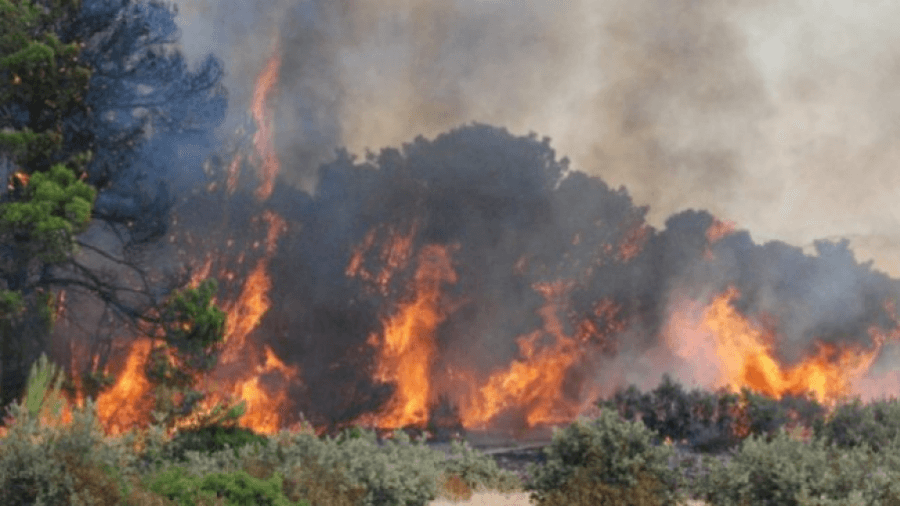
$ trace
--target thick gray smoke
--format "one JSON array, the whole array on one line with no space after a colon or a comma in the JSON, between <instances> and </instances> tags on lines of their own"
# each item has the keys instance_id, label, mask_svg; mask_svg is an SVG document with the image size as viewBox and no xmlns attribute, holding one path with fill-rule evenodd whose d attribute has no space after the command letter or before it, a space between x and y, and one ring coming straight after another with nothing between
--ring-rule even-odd
<instances>
[{"instance_id":1,"label":"thick gray smoke","mask_svg":"<svg viewBox=\"0 0 900 506\"><path fill-rule=\"evenodd\" d=\"M900 283L856 261L845 242L818 242L816 256L777 240L758 246L744 230L719 238L708 235L716 220L709 212L689 210L671 216L660 230L646 223L647 208L634 205L626 189L612 189L598 177L569 169L567 160L559 160L548 139L515 136L503 129L477 124L451 130L431 140L421 137L398 148L387 148L358 162L345 152L319 169L317 187L312 195L282 182L269 200L259 203L253 195L253 166L246 165L242 187L232 196L223 187L185 202L178 214L204 225L194 251L217 258L212 273L225 269L237 275L224 285L224 299L233 301L264 248L250 246L266 236L261 217L266 210L279 214L289 223L266 267L273 284L267 294L273 303L251 338L272 348L288 365L298 365L303 381L290 385L294 407L320 426L343 423L384 406L393 393L393 384L376 380L377 352L367 339L384 333L385 321L413 298L420 253L431 245L447 246L456 280L439 283L443 318L435 332L438 353L431 370L437 377L452 367L470 370L480 382L522 356L516 338L543 331L542 347L554 341L539 310L548 302L540 287L561 281L571 286L557 303L564 334L578 338L579 358L569 371L563 393L573 402L613 391L627 380L649 387L666 371L677 371L675 353L666 350L665 330L676 296L704 304L733 285L742 294L732 303L753 321L771 326L775 336L775 356L788 365L818 352L817 342L872 348L872 328L889 334L898 324L885 302L900 299ZM409 253L391 266L385 253L396 236L410 237ZM384 286L365 276L347 274L353 263L368 273L390 272ZM521 414L506 414L503 423L522 424ZM648 374L638 378L632 373L649 359ZM684 382L697 381L699 373L675 374ZM272 378L271 388L285 387Z\"/></svg>"},{"instance_id":2,"label":"thick gray smoke","mask_svg":"<svg viewBox=\"0 0 900 506\"><path fill-rule=\"evenodd\" d=\"M285 65L279 100L279 145L284 160L295 160L288 179L311 190L318 162L330 158L333 147L346 146L353 152L399 144L418 135L432 136L471 120L503 126L521 135L533 130L552 137L557 148L573 160L573 168L601 176L615 186L625 185L638 203L651 206L647 219L658 228L675 211L699 207L753 230L757 240L780 239L797 246L810 246L817 237L850 236L859 258L876 258L876 267L897 275L898 209L892 189L897 185L895 135L898 112L896 54L900 6L883 2L862 4L845 0L818 0L813 2L652 0L567 2L563 10L557 2L460 0L445 2L382 0L345 1L285 0L255 4L230 0L185 0L180 3L185 50L198 58L212 51L226 60L233 117L243 114L254 78L280 33Z\"/></svg>"}]
</instances>

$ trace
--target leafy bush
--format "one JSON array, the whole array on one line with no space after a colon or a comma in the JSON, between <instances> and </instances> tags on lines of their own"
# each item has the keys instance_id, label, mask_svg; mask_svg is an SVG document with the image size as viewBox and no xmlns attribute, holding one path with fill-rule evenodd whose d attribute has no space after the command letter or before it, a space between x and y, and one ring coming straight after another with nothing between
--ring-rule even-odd
<instances>
[{"instance_id":1,"label":"leafy bush","mask_svg":"<svg viewBox=\"0 0 900 506\"><path fill-rule=\"evenodd\" d=\"M184 467L172 466L156 474L150 481L148 487L153 491L175 501L182 506L192 506L200 504L214 504L217 498L224 497L226 506L309 506L309 503L290 501L282 492L282 476L276 473L266 481L252 476L243 471L224 473L213 473L200 477L189 474Z\"/></svg>"},{"instance_id":2,"label":"leafy bush","mask_svg":"<svg viewBox=\"0 0 900 506\"><path fill-rule=\"evenodd\" d=\"M252 430L240 427L233 427L213 425L176 432L165 451L172 459L183 462L185 458L185 453L189 451L196 451L201 453L210 454L230 447L236 456L238 456L238 449L247 445L256 444L266 445L268 439L264 436L257 434Z\"/></svg>"},{"instance_id":3,"label":"leafy bush","mask_svg":"<svg viewBox=\"0 0 900 506\"><path fill-rule=\"evenodd\" d=\"M651 392L643 394L633 385L623 390L619 390L609 399L597 403L602 408L615 409L625 420L640 420L651 430L658 433L660 439L668 438L676 442L685 440L693 449L704 452L719 452L737 447L743 438L751 434L761 434L770 437L780 428L792 421L810 426L824 413L824 408L811 396L784 396L779 401L744 388L739 395L722 390L712 393L695 389L688 392L668 375L664 375L659 386Z\"/></svg>"},{"instance_id":4,"label":"leafy bush","mask_svg":"<svg viewBox=\"0 0 900 506\"><path fill-rule=\"evenodd\" d=\"M48 425L40 423L40 416L32 417L24 403L14 403L8 408L10 416L15 420L5 437L0 440L0 504L45 504L49 505L88 504L113 504L129 492L128 477L134 475L137 459L131 450L134 441L131 435L119 438L106 438L94 415L95 404L89 399L85 408L73 410L71 423L64 425Z\"/></svg>"},{"instance_id":5,"label":"leafy bush","mask_svg":"<svg viewBox=\"0 0 900 506\"><path fill-rule=\"evenodd\" d=\"M900 436L900 403L896 399L877 401L863 406L858 397L851 402L839 404L826 420L815 423L814 428L816 436L824 439L826 443L835 445L841 448L852 448L867 446L877 452L890 445L891 441Z\"/></svg>"},{"instance_id":6,"label":"leafy bush","mask_svg":"<svg viewBox=\"0 0 900 506\"><path fill-rule=\"evenodd\" d=\"M710 473L700 477L691 486L693 494L712 504L725 506L750 504L757 505L808 505L831 506L853 504L900 504L900 486L889 487L890 480L900 479L900 468L894 467L898 463L876 458L877 454L865 448L841 451L834 447L827 447L820 439L805 443L798 441L782 428L769 442L762 436L750 436L727 465L709 458Z\"/></svg>"},{"instance_id":7,"label":"leafy bush","mask_svg":"<svg viewBox=\"0 0 900 506\"><path fill-rule=\"evenodd\" d=\"M439 463L444 460L444 455L425 446L423 441L413 445L405 433L395 432L393 439L379 444L373 431L360 430L358 437L319 438L310 434L292 434L284 432L271 438L267 445L248 445L239 449L237 458L231 450L204 454L194 451L185 451L185 466L192 474L201 475L220 469L232 471L251 464L261 469L273 468L293 483L293 489L300 498L318 487L306 487L314 477L330 480L341 491L342 497L352 496L358 489L365 492L357 504L369 506L421 506L436 497L438 481L440 477Z\"/></svg>"},{"instance_id":8,"label":"leafy bush","mask_svg":"<svg viewBox=\"0 0 900 506\"><path fill-rule=\"evenodd\" d=\"M604 410L596 420L579 419L564 429L555 431L551 445L545 450L546 462L543 466L529 466L530 478L525 487L532 492L531 497L542 506L589 504L622 504L626 505L649 504L672 505L679 499L677 492L681 479L676 473L668 468L668 460L674 454L670 447L656 446L651 442L657 435L638 422L623 421L614 411Z\"/></svg>"},{"instance_id":9,"label":"leafy bush","mask_svg":"<svg viewBox=\"0 0 900 506\"><path fill-rule=\"evenodd\" d=\"M451 445L451 451L446 460L438 466L444 474L443 482L454 481L451 477L455 477L462 481L466 487L473 490L484 489L497 490L503 492L515 490L522 485L521 480L512 472L501 470L494 459L475 450L466 444L453 441Z\"/></svg>"},{"instance_id":10,"label":"leafy bush","mask_svg":"<svg viewBox=\"0 0 900 506\"><path fill-rule=\"evenodd\" d=\"M678 442L686 439L690 446L700 451L719 451L736 446L741 441L733 432L739 397L725 392L711 393L696 390L687 392L668 375L664 375L659 386L653 391L643 394L633 384L626 389L616 391L612 398L598 403L601 408L617 410L622 418L631 421L640 421L649 429L659 434L656 443L666 438Z\"/></svg>"}]
</instances>

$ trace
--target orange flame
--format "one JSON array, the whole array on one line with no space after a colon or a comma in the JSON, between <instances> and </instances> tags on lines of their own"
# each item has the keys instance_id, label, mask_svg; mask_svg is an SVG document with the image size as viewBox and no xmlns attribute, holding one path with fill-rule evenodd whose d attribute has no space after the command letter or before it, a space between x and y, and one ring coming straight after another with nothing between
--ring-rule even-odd
<instances>
[{"instance_id":1,"label":"orange flame","mask_svg":"<svg viewBox=\"0 0 900 506\"><path fill-rule=\"evenodd\" d=\"M242 291L237 300L227 309L225 338L226 346L221 357L224 362L234 362L240 358L244 347L246 338L258 325L271 304L267 294L271 286L267 271L269 260L276 250L278 237L287 229L285 220L271 211L263 212L263 218L268 224L265 256L259 260L243 285Z\"/></svg>"},{"instance_id":2,"label":"orange flame","mask_svg":"<svg viewBox=\"0 0 900 506\"><path fill-rule=\"evenodd\" d=\"M251 111L258 128L253 140L257 152L262 159L260 169L262 181L256 192L257 198L261 201L268 199L274 189L274 181L279 169L279 163L275 150L273 135L273 122L267 106L267 102L278 79L281 56L277 36L275 46L263 70L257 78L255 85L251 103Z\"/></svg>"},{"instance_id":3,"label":"orange flame","mask_svg":"<svg viewBox=\"0 0 900 506\"><path fill-rule=\"evenodd\" d=\"M398 269L407 263L412 253L412 239L416 231L416 227L414 223L408 234L404 235L391 227L385 228L376 228L369 231L364 238L362 244L353 252L345 274L351 277L356 277L373 285L377 288L382 295L387 295L392 276ZM365 263L365 255L373 247L380 232L386 233L387 237L379 254L379 263L380 269L376 272L369 271Z\"/></svg>"},{"instance_id":4,"label":"orange flame","mask_svg":"<svg viewBox=\"0 0 900 506\"><path fill-rule=\"evenodd\" d=\"M462 422L465 427L483 427L504 410L515 407L525 409L525 421L530 428L537 425L568 422L576 415L581 407L561 397L567 372L581 354L575 339L565 334L558 312L565 294L571 286L566 283L554 283L535 287L544 294L547 302L539 311L544 320L544 329L521 337L517 341L523 358L512 362L506 369L492 374L484 385L470 398L465 400L460 410ZM555 338L555 344L538 349L538 341L547 334Z\"/></svg>"},{"instance_id":5,"label":"orange flame","mask_svg":"<svg viewBox=\"0 0 900 506\"><path fill-rule=\"evenodd\" d=\"M239 170L242 159L241 154L236 154L229 165L226 182L226 187L229 194L234 194L237 188L239 174Z\"/></svg>"},{"instance_id":6,"label":"orange flame","mask_svg":"<svg viewBox=\"0 0 900 506\"><path fill-rule=\"evenodd\" d=\"M713 222L706 231L706 237L709 243L710 244L714 244L723 238L733 233L736 228L736 223L729 220L724 220L714 219Z\"/></svg>"},{"instance_id":7,"label":"orange flame","mask_svg":"<svg viewBox=\"0 0 900 506\"><path fill-rule=\"evenodd\" d=\"M775 336L749 320L735 309L731 303L740 294L733 286L712 301L702 312L701 320L697 322L689 307L683 307L672 315L666 334L667 342L675 354L694 364L700 375L707 374L703 381L716 387L726 386L737 393L743 386L778 399L786 394L800 395L812 392L821 403L830 404L848 394L851 381L865 373L874 360L881 346L879 341L872 350L855 349L817 342L817 352L792 367L784 367L774 355L773 344Z\"/></svg>"},{"instance_id":8,"label":"orange flame","mask_svg":"<svg viewBox=\"0 0 900 506\"><path fill-rule=\"evenodd\" d=\"M98 417L108 434L115 435L126 431L135 426L148 420L153 403L150 399L151 386L144 373L144 368L153 344L152 340L148 338L139 338L132 343L124 368L113 387L99 395L97 401L97 411Z\"/></svg>"},{"instance_id":9,"label":"orange flame","mask_svg":"<svg viewBox=\"0 0 900 506\"><path fill-rule=\"evenodd\" d=\"M264 375L276 374L281 376L282 381L296 381L299 376L299 369L295 367L287 367L267 345L264 350L266 356L264 364L256 367L256 375L247 380L237 383L232 392L246 402L246 410L239 422L243 427L251 428L259 433L270 434L277 433L282 427L282 414L289 401L285 390L272 394L259 384Z\"/></svg>"},{"instance_id":10,"label":"orange flame","mask_svg":"<svg viewBox=\"0 0 900 506\"><path fill-rule=\"evenodd\" d=\"M394 395L380 414L367 417L357 422L382 427L401 427L411 425L423 425L428 422L429 408L432 398L431 372L436 352L434 332L446 315L441 305L441 283L456 283L457 277L452 267L447 247L432 245L422 249L419 256L419 263L415 276L415 300L401 305L398 313L386 321L383 340L379 341L378 336L370 336L369 344L381 347L376 378L381 381L394 383L396 387Z\"/></svg>"}]
</instances>

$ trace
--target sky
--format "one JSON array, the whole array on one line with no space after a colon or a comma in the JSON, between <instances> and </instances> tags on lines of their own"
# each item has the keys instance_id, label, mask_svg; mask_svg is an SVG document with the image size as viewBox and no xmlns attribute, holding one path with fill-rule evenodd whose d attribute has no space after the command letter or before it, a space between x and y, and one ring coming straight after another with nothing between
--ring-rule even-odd
<instances>
[{"instance_id":1,"label":"sky","mask_svg":"<svg viewBox=\"0 0 900 506\"><path fill-rule=\"evenodd\" d=\"M357 154L407 142L421 134L429 138L465 123L480 122L505 127L515 134L533 133L551 138L558 155L571 159L571 168L602 177L610 186L624 185L638 205L650 205L649 222L660 228L670 214L687 208L704 209L749 231L757 243L776 239L804 247L821 238L849 237L859 260L873 259L878 269L900 277L900 150L896 142L900 121L900 2L847 0L571 0L563 5L546 0L329 0L276 0L256 3L234 0L184 0L178 2L183 49L194 60L210 52L224 59L231 98L229 128L233 128L249 102L253 81L278 39L283 58L276 110L278 148L289 183L313 189L318 165L342 145Z\"/></svg>"}]
</instances>

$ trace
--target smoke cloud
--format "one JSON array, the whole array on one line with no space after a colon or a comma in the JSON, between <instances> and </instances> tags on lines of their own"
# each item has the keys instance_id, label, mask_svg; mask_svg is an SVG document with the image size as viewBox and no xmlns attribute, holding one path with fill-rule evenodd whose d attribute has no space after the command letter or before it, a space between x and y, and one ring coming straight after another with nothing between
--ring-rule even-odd
<instances>
[{"instance_id":1,"label":"smoke cloud","mask_svg":"<svg viewBox=\"0 0 900 506\"><path fill-rule=\"evenodd\" d=\"M751 229L757 241L779 239L803 247L824 236L851 236L859 258L875 258L878 268L897 274L898 208L892 190L897 183L895 136L898 107L896 53L900 7L884 3L859 4L843 0L787 2L737 0L721 2L643 0L615 2L568 1L565 9L546 1L509 2L474 0L448 2L400 1L268 1L265 7L232 1L188 0L180 2L185 51L198 57L212 51L227 61L233 116L245 111L250 85L279 33L286 63L279 105L279 144L284 160L296 160L289 179L309 190L315 185L315 167L341 145L357 153L403 142L418 135L432 136L471 120L503 126L519 134L535 131L554 139L554 147L573 160L573 168L599 175L614 185L625 185L638 203L650 206L648 220L658 227L675 211L699 207Z\"/></svg>"}]
</instances>

